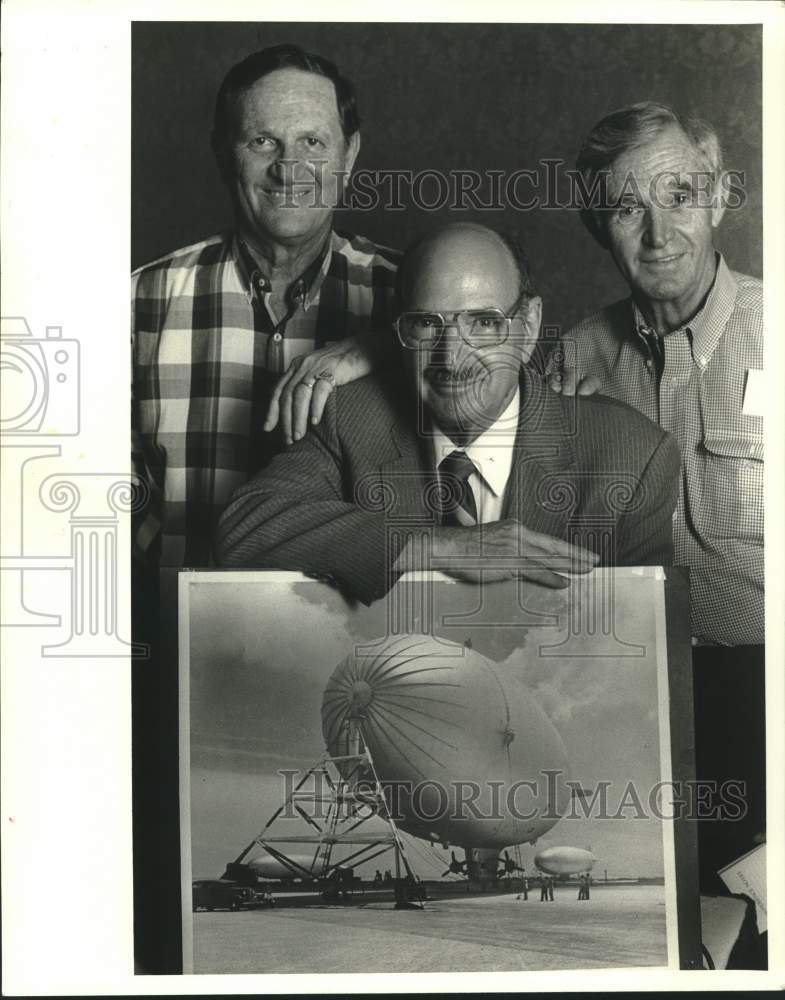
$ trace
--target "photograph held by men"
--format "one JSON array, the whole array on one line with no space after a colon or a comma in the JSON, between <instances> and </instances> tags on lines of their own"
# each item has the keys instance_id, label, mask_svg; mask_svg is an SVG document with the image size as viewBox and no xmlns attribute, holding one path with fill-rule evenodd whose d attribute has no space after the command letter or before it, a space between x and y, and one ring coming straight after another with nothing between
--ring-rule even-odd
<instances>
[{"instance_id":1,"label":"photograph held by men","mask_svg":"<svg viewBox=\"0 0 785 1000\"><path fill-rule=\"evenodd\" d=\"M217 516L234 488L248 480L286 440L294 440L292 409L304 407L318 415L334 385L342 382L344 364L351 364L353 378L367 370L378 330L388 330L397 254L360 237L336 232L332 218L361 146L355 90L331 62L292 45L278 45L250 55L228 72L217 95L212 144L221 175L230 193L235 219L233 229L172 253L133 272L133 426L135 471L149 487L150 499L133 530L135 555L149 566L208 566Z\"/></svg>"},{"instance_id":2,"label":"photograph held by men","mask_svg":"<svg viewBox=\"0 0 785 1000\"><path fill-rule=\"evenodd\" d=\"M596 565L668 564L672 561L671 523L677 488L678 450L673 438L628 406L600 397L584 401L577 428L569 420L572 403L551 392L525 365L538 339L542 300L533 291L527 261L514 242L480 225L454 224L421 239L405 254L398 272L396 328L400 342L398 370L360 380L339 389L329 398L322 422L235 493L221 519L216 550L221 565L296 569L334 579L345 591L367 603L383 596L403 571L435 568L468 580L521 577L552 587L568 586L564 572L587 572ZM388 530L401 516L407 520L407 533ZM608 531L596 530L599 517Z\"/></svg>"},{"instance_id":3,"label":"photograph held by men","mask_svg":"<svg viewBox=\"0 0 785 1000\"><path fill-rule=\"evenodd\" d=\"M630 296L587 317L564 335L564 368L553 360L551 386L564 393L599 391L635 407L674 435L680 446L683 468L674 524L675 563L690 566L692 629L696 641L732 645L764 642L763 455L761 400L755 396L763 361L762 285L759 279L730 270L713 245L713 233L724 216L729 188L724 182L722 155L715 129L706 122L677 116L669 107L645 101L602 118L585 139L576 163L589 191L598 179L606 181L605 204L583 208L582 220L600 245L607 249L630 290Z\"/></svg>"}]
</instances>

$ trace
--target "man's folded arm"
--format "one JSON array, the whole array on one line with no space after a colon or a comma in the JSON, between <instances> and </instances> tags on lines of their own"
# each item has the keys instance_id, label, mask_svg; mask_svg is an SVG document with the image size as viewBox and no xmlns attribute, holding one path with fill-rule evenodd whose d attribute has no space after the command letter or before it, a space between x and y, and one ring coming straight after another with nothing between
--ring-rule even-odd
<instances>
[{"instance_id":1,"label":"man's folded arm","mask_svg":"<svg viewBox=\"0 0 785 1000\"><path fill-rule=\"evenodd\" d=\"M663 432L660 440L651 455L642 473L632 503L634 509L620 518L616 558L616 565L672 565L674 556L672 532L673 516L677 500L681 460L677 441L669 434Z\"/></svg>"},{"instance_id":2,"label":"man's folded arm","mask_svg":"<svg viewBox=\"0 0 785 1000\"><path fill-rule=\"evenodd\" d=\"M343 589L367 604L388 591L396 574L390 571L398 556L398 542L388 536L385 513L366 510L343 498L340 443L335 432L335 409L328 403L325 419L303 439L275 457L265 469L234 493L220 519L215 548L216 563L224 567L271 568L296 570L337 582Z\"/></svg>"}]
</instances>

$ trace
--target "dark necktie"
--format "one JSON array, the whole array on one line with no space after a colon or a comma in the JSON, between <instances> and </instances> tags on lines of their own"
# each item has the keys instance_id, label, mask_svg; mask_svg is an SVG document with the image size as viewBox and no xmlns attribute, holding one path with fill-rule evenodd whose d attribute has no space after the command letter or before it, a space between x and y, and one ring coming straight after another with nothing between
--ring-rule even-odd
<instances>
[{"instance_id":1,"label":"dark necktie","mask_svg":"<svg viewBox=\"0 0 785 1000\"><path fill-rule=\"evenodd\" d=\"M476 503L472 489L468 481L470 476L477 471L474 464L463 451L455 450L443 459L438 467L441 484L441 504L442 524L449 525L474 526L478 523Z\"/></svg>"},{"instance_id":2,"label":"dark necktie","mask_svg":"<svg viewBox=\"0 0 785 1000\"><path fill-rule=\"evenodd\" d=\"M665 359L663 338L659 336L656 332L647 327L641 327L641 333L648 346L656 375L658 384L662 376L664 368Z\"/></svg>"}]
</instances>

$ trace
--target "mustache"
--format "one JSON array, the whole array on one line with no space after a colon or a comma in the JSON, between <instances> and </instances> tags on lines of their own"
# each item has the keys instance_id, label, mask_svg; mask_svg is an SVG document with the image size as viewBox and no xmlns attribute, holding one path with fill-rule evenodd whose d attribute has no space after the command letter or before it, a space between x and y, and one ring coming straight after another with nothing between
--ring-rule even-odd
<instances>
[{"instance_id":1,"label":"mustache","mask_svg":"<svg viewBox=\"0 0 785 1000\"><path fill-rule=\"evenodd\" d=\"M481 367L474 364L464 365L460 367L456 367L449 365L430 364L423 370L423 375L427 381L439 381L448 380L465 382L474 380L478 375L482 373Z\"/></svg>"}]
</instances>

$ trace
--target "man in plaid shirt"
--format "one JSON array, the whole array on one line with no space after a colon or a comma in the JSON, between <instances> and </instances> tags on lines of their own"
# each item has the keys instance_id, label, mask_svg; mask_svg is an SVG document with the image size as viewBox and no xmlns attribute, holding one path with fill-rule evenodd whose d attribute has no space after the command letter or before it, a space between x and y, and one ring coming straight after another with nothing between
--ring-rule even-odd
<instances>
[{"instance_id":1,"label":"man in plaid shirt","mask_svg":"<svg viewBox=\"0 0 785 1000\"><path fill-rule=\"evenodd\" d=\"M632 405L677 437L682 455L680 494L674 518L675 564L690 566L693 642L727 645L757 644L764 642L763 443L759 392L762 364L762 285L758 279L731 271L713 247L712 232L723 216L725 187L719 143L712 127L697 120L681 120L670 108L647 101L604 117L585 139L576 168L595 201L583 204L582 219L596 240L609 251L631 290L631 297L591 315L569 331L549 361L552 388L563 392L587 394L597 390Z\"/></svg>"},{"instance_id":2,"label":"man in plaid shirt","mask_svg":"<svg viewBox=\"0 0 785 1000\"><path fill-rule=\"evenodd\" d=\"M222 83L216 103L213 149L235 208L235 229L174 252L137 270L133 276L133 425L135 470L149 488L150 498L134 524L134 552L147 566L208 566L216 518L233 490L251 477L283 443L301 437L308 417L318 420L332 386L365 373L388 328L398 253L332 229L333 213L360 149L359 120L353 87L330 62L287 44L254 53L232 69Z\"/></svg>"}]
</instances>

